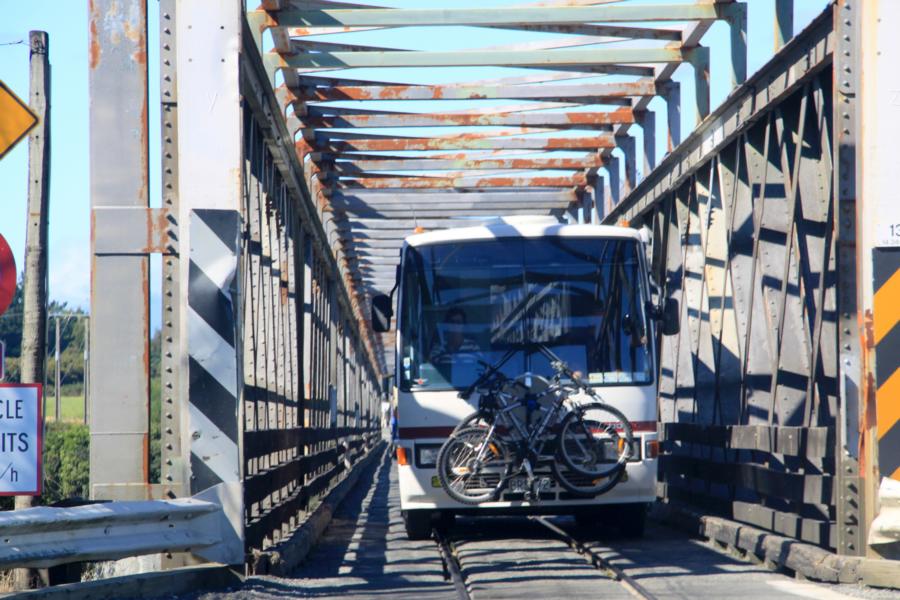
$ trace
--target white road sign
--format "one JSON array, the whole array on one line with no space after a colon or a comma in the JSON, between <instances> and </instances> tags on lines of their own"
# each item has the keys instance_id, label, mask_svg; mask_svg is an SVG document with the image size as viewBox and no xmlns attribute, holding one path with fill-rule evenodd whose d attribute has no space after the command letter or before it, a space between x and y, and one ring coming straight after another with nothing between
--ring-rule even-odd
<instances>
[{"instance_id":1,"label":"white road sign","mask_svg":"<svg viewBox=\"0 0 900 600\"><path fill-rule=\"evenodd\" d=\"M0 384L0 495L41 495L42 439L43 424L41 407L42 403L42 386L38 384Z\"/></svg>"}]
</instances>

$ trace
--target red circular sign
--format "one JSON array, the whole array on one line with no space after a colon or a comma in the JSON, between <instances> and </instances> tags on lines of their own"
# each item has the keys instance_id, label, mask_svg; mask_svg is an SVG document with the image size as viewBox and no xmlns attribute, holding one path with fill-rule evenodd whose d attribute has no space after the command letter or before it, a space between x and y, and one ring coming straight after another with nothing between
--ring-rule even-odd
<instances>
[{"instance_id":1,"label":"red circular sign","mask_svg":"<svg viewBox=\"0 0 900 600\"><path fill-rule=\"evenodd\" d=\"M0 234L0 315L2 315L12 302L16 290L17 274L15 262L13 254L9 246L4 237Z\"/></svg>"}]
</instances>

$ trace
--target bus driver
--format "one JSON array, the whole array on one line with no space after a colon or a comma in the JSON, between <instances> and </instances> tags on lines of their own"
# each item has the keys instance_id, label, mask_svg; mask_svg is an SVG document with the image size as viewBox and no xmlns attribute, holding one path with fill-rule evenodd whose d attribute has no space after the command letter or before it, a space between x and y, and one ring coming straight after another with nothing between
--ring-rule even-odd
<instances>
[{"instance_id":1,"label":"bus driver","mask_svg":"<svg viewBox=\"0 0 900 600\"><path fill-rule=\"evenodd\" d=\"M431 350L431 364L447 364L455 362L456 355L461 354L480 355L480 349L473 339L465 335L465 327L467 323L466 313L459 307L451 307L445 314L441 328L443 335L443 341L439 343Z\"/></svg>"}]
</instances>

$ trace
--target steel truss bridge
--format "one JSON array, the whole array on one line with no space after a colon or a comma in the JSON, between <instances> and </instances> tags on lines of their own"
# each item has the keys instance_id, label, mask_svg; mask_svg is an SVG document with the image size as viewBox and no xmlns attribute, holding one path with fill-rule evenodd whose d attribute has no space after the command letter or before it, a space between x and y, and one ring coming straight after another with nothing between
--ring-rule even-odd
<instances>
[{"instance_id":1,"label":"steel truss bridge","mask_svg":"<svg viewBox=\"0 0 900 600\"><path fill-rule=\"evenodd\" d=\"M892 553L891 545L868 545L871 534L897 535L897 523L878 522L881 479L900 479L900 351L900 255L884 222L900 218L888 177L897 161L896 69L900 13L890 0L839 0L792 39L792 2L776 1L776 53L756 74L747 74L748 4L729 0L657 3L550 0L513 7L383 8L326 0L268 0L252 11L235 2L159 1L161 124L148 124L146 11L142 2L93 0L90 18L92 256L91 359L91 493L112 509L152 500L207 507L221 528L205 538L189 527L180 543L161 542L148 550L169 552L163 566L186 565L188 552L221 563L271 564L376 446L392 363L393 338L372 333L369 299L392 288L401 240L418 228L442 228L507 214L550 214L572 222L625 224L650 231L653 274L662 295L680 301L681 334L661 339L659 427L664 441L658 492L663 503L733 521L846 557ZM150 285L161 286L162 359L159 481L150 481ZM161 182L148 181L148 131L161 127ZM724 72L715 71L703 36L716 27L725 33ZM710 107L710 78L729 78L734 88L720 107ZM162 205L149 207L149 188L160 184ZM150 278L152 255L161 255L161 276ZM697 124L684 136L681 125L693 113Z\"/></svg>"}]
</instances>

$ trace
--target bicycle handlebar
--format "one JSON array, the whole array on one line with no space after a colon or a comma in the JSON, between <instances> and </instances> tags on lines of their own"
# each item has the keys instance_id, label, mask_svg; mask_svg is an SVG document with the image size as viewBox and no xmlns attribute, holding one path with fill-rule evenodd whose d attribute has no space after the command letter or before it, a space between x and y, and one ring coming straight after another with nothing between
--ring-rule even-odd
<instances>
[{"instance_id":1,"label":"bicycle handlebar","mask_svg":"<svg viewBox=\"0 0 900 600\"><path fill-rule=\"evenodd\" d=\"M578 374L569 368L568 364L541 342L535 342L519 347L511 348L495 364L490 364L483 361L478 361L486 367L485 371L463 391L459 393L459 397L466 400L482 385L496 375L500 375L504 381L509 379L500 372L500 368L515 354L523 349L532 348L536 349L549 359L551 366L557 373L557 381L564 375L574 383L577 388L596 398L598 398L592 387L585 382Z\"/></svg>"}]
</instances>

